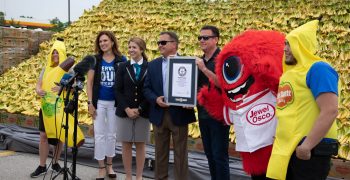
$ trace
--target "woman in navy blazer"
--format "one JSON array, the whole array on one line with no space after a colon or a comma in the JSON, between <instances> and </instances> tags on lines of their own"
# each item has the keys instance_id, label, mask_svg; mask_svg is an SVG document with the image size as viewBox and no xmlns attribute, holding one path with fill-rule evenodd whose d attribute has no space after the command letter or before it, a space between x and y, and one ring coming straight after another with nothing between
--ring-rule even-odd
<instances>
[{"instance_id":1,"label":"woman in navy blazer","mask_svg":"<svg viewBox=\"0 0 350 180\"><path fill-rule=\"evenodd\" d=\"M147 73L147 57L145 53L146 48L146 44L144 40L140 38L134 37L129 40L128 46L128 50L131 60L120 65L117 72L117 78L116 91L118 106L116 111L117 119L117 140L122 142L122 155L124 167L126 174L126 180L132 180L132 175L131 171L132 169L132 145L135 144L136 148L136 179L141 180L145 159L145 144L149 138L150 124L148 119L149 113L149 105L142 92L145 77Z\"/></svg>"}]
</instances>

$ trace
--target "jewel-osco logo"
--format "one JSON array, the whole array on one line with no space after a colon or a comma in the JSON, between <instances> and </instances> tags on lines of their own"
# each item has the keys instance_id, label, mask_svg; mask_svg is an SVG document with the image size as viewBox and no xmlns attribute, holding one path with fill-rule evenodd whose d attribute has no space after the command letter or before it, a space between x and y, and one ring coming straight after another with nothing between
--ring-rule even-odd
<instances>
[{"instance_id":1,"label":"jewel-osco logo","mask_svg":"<svg viewBox=\"0 0 350 180\"><path fill-rule=\"evenodd\" d=\"M289 104L293 103L294 99L294 93L291 84L287 82L283 83L282 83L279 85L277 97L277 108L279 109L283 109L289 105Z\"/></svg>"},{"instance_id":2,"label":"jewel-osco logo","mask_svg":"<svg viewBox=\"0 0 350 180\"><path fill-rule=\"evenodd\" d=\"M262 103L254 106L250 109L249 110L246 116L247 121L251 124L254 125L261 125L266 123L272 120L275 115L275 109L273 105L266 103Z\"/></svg>"}]
</instances>

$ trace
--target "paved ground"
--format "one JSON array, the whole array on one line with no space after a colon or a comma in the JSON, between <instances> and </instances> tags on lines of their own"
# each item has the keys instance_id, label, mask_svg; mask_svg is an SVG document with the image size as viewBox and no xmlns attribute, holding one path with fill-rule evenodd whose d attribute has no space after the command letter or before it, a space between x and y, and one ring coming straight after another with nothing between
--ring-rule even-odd
<instances>
[{"instance_id":1,"label":"paved ground","mask_svg":"<svg viewBox=\"0 0 350 180\"><path fill-rule=\"evenodd\" d=\"M20 153L11 151L6 151L0 150L0 180L33 180L30 177L30 173L35 170L38 164L39 156L35 154ZM82 180L93 180L97 177L98 169L96 168L77 164L76 169L76 173L78 177ZM117 173L117 180L125 180L125 175ZM51 170L46 175L45 179L51 179ZM56 179L59 180L63 179L63 175L59 175ZM44 176L41 176L35 179L43 179ZM61 160L59 165L63 166L63 162ZM46 161L48 165L51 159L51 158ZM143 180L149 180L151 179L145 178ZM70 167L70 163L68 163L68 167ZM133 179L137 179L134 176Z\"/></svg>"}]
</instances>

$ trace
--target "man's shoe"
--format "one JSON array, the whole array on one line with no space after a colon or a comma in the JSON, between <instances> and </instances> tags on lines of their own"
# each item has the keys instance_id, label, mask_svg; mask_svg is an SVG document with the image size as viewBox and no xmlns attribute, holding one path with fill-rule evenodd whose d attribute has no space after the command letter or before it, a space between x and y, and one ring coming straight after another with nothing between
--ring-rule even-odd
<instances>
[{"instance_id":1,"label":"man's shoe","mask_svg":"<svg viewBox=\"0 0 350 180\"><path fill-rule=\"evenodd\" d=\"M35 178L40 176L46 173L47 172L46 165L44 167L40 166L38 166L38 167L34 172L30 174L30 177Z\"/></svg>"},{"instance_id":2,"label":"man's shoe","mask_svg":"<svg viewBox=\"0 0 350 180\"><path fill-rule=\"evenodd\" d=\"M53 166L51 167L54 173L58 173L61 172L61 168L62 169L60 165L58 164L60 163L56 163L51 165Z\"/></svg>"}]
</instances>

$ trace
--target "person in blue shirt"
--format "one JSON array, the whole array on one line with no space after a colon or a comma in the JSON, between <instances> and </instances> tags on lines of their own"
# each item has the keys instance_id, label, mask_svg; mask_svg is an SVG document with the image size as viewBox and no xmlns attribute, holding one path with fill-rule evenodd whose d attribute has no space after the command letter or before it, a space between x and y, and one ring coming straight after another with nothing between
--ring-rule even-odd
<instances>
[{"instance_id":1,"label":"person in blue shirt","mask_svg":"<svg viewBox=\"0 0 350 180\"><path fill-rule=\"evenodd\" d=\"M335 69L322 58L316 54L318 45L317 38L317 31L320 18L317 20L313 20L295 29L287 34L285 43L283 63L283 73L280 80L277 96L276 113L278 120L275 138L272 153L269 162L267 173L267 178L278 179L296 180L303 179L309 179L326 180L331 166L331 159L332 155L336 155L338 151L337 143L337 124L335 121L338 113L339 89L339 77Z\"/></svg>"},{"instance_id":2,"label":"person in blue shirt","mask_svg":"<svg viewBox=\"0 0 350 180\"><path fill-rule=\"evenodd\" d=\"M116 117L115 113L117 104L116 97L114 90L116 82L116 73L120 62L126 61L126 59L119 50L117 41L113 32L107 31L100 31L95 42L95 52L98 54L94 55L96 62L94 67L88 71L87 78L87 84L88 106L89 113L94 121L94 129L95 147L94 158L99 162L99 172L96 180L103 180L106 174L111 178L116 178L116 174L113 170L112 165L112 160L115 155L116 135ZM105 163L105 158L106 160L106 166Z\"/></svg>"}]
</instances>

